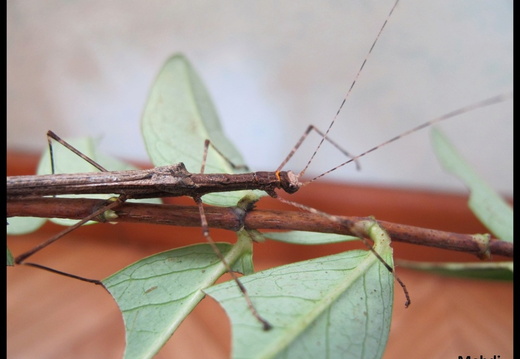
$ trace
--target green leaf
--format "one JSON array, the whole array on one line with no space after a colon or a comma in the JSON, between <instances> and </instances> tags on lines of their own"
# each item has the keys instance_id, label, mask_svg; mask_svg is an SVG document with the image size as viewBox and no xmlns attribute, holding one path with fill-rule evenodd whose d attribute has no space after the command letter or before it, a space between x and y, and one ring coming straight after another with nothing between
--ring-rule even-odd
<instances>
[{"instance_id":1,"label":"green leaf","mask_svg":"<svg viewBox=\"0 0 520 359\"><path fill-rule=\"evenodd\" d=\"M208 139L232 163L236 165L244 165L243 158L231 142L226 138L220 125L216 111L208 93L199 77L186 58L179 54L168 59L153 84L142 118L142 131L148 153L155 166L169 165L178 162L183 162L188 170L193 173L200 173L203 156L204 142ZM206 163L205 173L239 173L219 154L210 146ZM203 197L205 203L222 206L234 206L248 191L239 192L210 194ZM257 196L264 195L260 191Z\"/></svg>"},{"instance_id":2,"label":"green leaf","mask_svg":"<svg viewBox=\"0 0 520 359\"><path fill-rule=\"evenodd\" d=\"M8 235L21 235L33 232L40 228L46 221L46 219L33 217L11 217L8 219L7 232Z\"/></svg>"},{"instance_id":3,"label":"green leaf","mask_svg":"<svg viewBox=\"0 0 520 359\"><path fill-rule=\"evenodd\" d=\"M370 251L355 250L347 252L270 269L241 279L259 314L272 324L273 329L264 332L250 312L239 290L230 283L224 283L204 290L224 307L232 322L233 358L381 358L388 338L393 304L393 276ZM376 229L373 237L377 240L375 249L388 263L392 263L392 251L389 245L389 237Z\"/></svg>"},{"instance_id":4,"label":"green leaf","mask_svg":"<svg viewBox=\"0 0 520 359\"><path fill-rule=\"evenodd\" d=\"M261 233L266 237L270 239L282 242L296 244L311 245L315 245L336 243L348 241L359 240L358 237L343 235L328 233L321 233L302 231L289 231L287 232L273 232Z\"/></svg>"},{"instance_id":5,"label":"green leaf","mask_svg":"<svg viewBox=\"0 0 520 359\"><path fill-rule=\"evenodd\" d=\"M169 338L184 319L188 315L204 296L202 290L213 284L227 270L209 244L197 244L160 253L146 258L131 265L103 280L104 284L116 301L122 313L126 331L126 341L125 358L152 358ZM235 246L225 243L217 243L218 248L235 271L242 272L248 272L252 270L251 254L251 245L242 237Z\"/></svg>"},{"instance_id":6,"label":"green leaf","mask_svg":"<svg viewBox=\"0 0 520 359\"><path fill-rule=\"evenodd\" d=\"M14 266L14 258L11 252L8 248L6 248L7 252L7 256L6 263L7 266Z\"/></svg>"},{"instance_id":7,"label":"green leaf","mask_svg":"<svg viewBox=\"0 0 520 359\"><path fill-rule=\"evenodd\" d=\"M398 265L402 267L425 271L437 274L449 276L474 279L495 280L500 280L513 281L513 261L495 262L459 263L457 262L440 263L428 262L422 262L399 260Z\"/></svg>"},{"instance_id":8,"label":"green leaf","mask_svg":"<svg viewBox=\"0 0 520 359\"><path fill-rule=\"evenodd\" d=\"M505 241L513 242L513 210L471 167L459 154L454 147L438 129L432 129L432 138L435 151L440 161L446 170L454 174L460 178L470 190L469 207L484 225L497 237Z\"/></svg>"}]
</instances>

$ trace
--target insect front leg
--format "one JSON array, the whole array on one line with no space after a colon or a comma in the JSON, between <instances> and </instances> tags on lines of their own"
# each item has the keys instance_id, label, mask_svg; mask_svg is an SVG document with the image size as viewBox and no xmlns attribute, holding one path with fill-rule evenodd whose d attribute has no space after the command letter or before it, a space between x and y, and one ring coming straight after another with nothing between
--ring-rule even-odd
<instances>
[{"instance_id":1,"label":"insect front leg","mask_svg":"<svg viewBox=\"0 0 520 359\"><path fill-rule=\"evenodd\" d=\"M347 158L354 158L355 156L351 154L340 146L334 141L329 138L326 133L323 132L313 125L309 125L306 130L300 138L287 156L282 162L277 169L277 171L281 171L282 169L293 156L308 136L313 130L320 135L322 139L312 155L304 169L298 174L298 178L304 173L310 164L317 153L323 142L326 141L333 145L337 149L344 154ZM360 168L359 161L355 160L357 170L361 169Z\"/></svg>"}]
</instances>

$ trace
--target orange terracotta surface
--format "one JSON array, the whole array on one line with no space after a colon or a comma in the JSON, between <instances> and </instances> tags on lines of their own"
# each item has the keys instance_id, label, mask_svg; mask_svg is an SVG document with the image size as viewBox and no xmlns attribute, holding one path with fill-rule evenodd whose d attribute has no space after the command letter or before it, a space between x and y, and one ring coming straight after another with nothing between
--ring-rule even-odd
<instances>
[{"instance_id":1,"label":"orange terracotta surface","mask_svg":"<svg viewBox=\"0 0 520 359\"><path fill-rule=\"evenodd\" d=\"M513 358L513 287L511 282L478 281L449 278L397 268L397 272L408 288L413 304L405 310L403 293L396 287L394 313L389 341L384 358L456 358L460 356ZM120 358L124 350L124 332L123 323L116 304L103 288L29 267L7 268L7 358ZM452 194L324 183L314 183L290 199L333 214L362 216L372 215L381 220L463 233L481 233L486 231L466 208L466 197ZM138 224L100 224L79 229L32 257L32 261L82 276L101 279L145 256L171 248L204 241L200 229ZM206 298L184 322L156 358L227 358L230 352L230 326L224 313L212 298ZM362 245L340 244L321 246L297 246L268 241L255 246L255 265L258 270L296 261L363 247ZM477 261L472 255L399 243L393 243L396 258L437 261ZM60 227L48 223L39 231L29 235L8 237L8 246L15 255L27 250L58 232ZM13 153L8 158L8 175L32 174L36 157ZM232 232L216 230L211 232L216 241L234 241ZM291 209L274 200L261 200L260 208ZM189 199L177 199L175 203L191 204Z\"/></svg>"}]
</instances>

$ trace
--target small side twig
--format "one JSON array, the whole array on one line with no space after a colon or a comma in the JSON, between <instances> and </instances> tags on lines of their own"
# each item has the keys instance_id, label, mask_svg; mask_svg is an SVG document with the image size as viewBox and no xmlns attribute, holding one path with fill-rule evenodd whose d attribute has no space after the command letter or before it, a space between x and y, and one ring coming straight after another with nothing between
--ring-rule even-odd
<instances>
[{"instance_id":1,"label":"small side twig","mask_svg":"<svg viewBox=\"0 0 520 359\"><path fill-rule=\"evenodd\" d=\"M247 215L242 223L233 208L207 206L205 211L209 227L237 231L242 225L249 229L263 229L294 230L354 235L351 230L354 224L365 217L339 216L340 221L332 221L327 218L316 214L292 211L251 210ZM58 198L37 197L33 198L15 199L8 200L7 207L7 217L24 216L51 218L83 219L104 204L104 200L80 198ZM379 224L385 229L394 241L403 242L481 255L483 245L471 234L461 234L399 224L378 220ZM134 222L180 226L196 227L200 226L200 215L197 206L185 206L162 204L131 203L127 202L114 209L117 218L113 221L122 222ZM492 237L489 242L489 253L513 258L513 244ZM98 218L99 221L106 221L106 218Z\"/></svg>"}]
</instances>

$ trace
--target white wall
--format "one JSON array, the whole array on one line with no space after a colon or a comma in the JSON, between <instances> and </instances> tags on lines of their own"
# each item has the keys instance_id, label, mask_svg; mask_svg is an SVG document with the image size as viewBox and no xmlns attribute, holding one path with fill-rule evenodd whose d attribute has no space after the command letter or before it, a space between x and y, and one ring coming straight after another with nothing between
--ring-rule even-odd
<instances>
[{"instance_id":1,"label":"white wall","mask_svg":"<svg viewBox=\"0 0 520 359\"><path fill-rule=\"evenodd\" d=\"M8 1L8 94L7 145L14 149L40 150L46 145L45 132L50 129L65 137L88 135L101 138L101 145L108 153L124 158L147 159L139 132L139 122L150 85L165 60L176 51L185 53L199 72L212 94L227 133L236 143L253 169L274 170L309 123L325 128L334 115L366 53L394 1L252 1L234 0L212 1L61 0ZM424 121L484 98L512 90L512 1L463 0L421 1L402 0L390 21L333 130L331 136L352 152L358 153ZM512 196L512 101L446 121L441 126L482 175L498 190ZM459 190L464 187L441 170L432 154L427 130L367 156L362 162L363 170L357 174L351 167L328 178L337 180ZM313 164L314 172L322 171L341 161L341 157ZM287 167L298 171L311 150L310 146L302 156L302 162L291 162Z\"/></svg>"}]
</instances>

